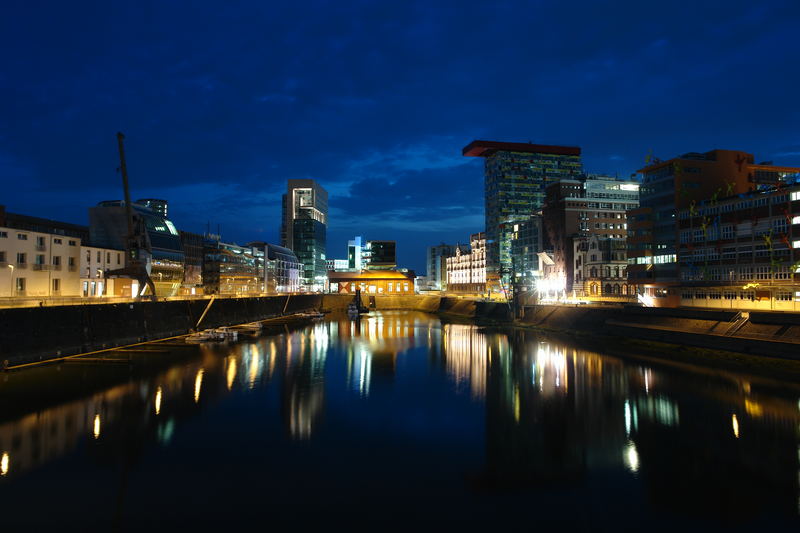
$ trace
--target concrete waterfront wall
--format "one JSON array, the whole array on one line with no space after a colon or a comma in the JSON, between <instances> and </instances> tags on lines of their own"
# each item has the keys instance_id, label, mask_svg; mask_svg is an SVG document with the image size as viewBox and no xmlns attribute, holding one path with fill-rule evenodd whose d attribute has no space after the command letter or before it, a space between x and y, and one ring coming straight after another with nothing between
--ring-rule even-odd
<instances>
[{"instance_id":1,"label":"concrete waterfront wall","mask_svg":"<svg viewBox=\"0 0 800 533\"><path fill-rule=\"evenodd\" d=\"M95 350L184 334L194 327L210 300L187 300L183 301L143 302L97 305L0 309L0 362L7 360L10 365L55 358ZM200 324L200 329L239 324L279 316L284 312L289 313L318 308L321 302L321 295L304 295L251 298L217 298Z\"/></svg>"},{"instance_id":2,"label":"concrete waterfront wall","mask_svg":"<svg viewBox=\"0 0 800 533\"><path fill-rule=\"evenodd\" d=\"M406 295L402 296L380 295L375 295L361 294L361 301L362 305L370 309L383 310L415 310L429 312L437 312L439 309L441 297L437 296L419 295ZM322 298L322 308L327 310L336 311L344 311L353 300L354 295L338 294L325 294Z\"/></svg>"},{"instance_id":3,"label":"concrete waterfront wall","mask_svg":"<svg viewBox=\"0 0 800 533\"><path fill-rule=\"evenodd\" d=\"M714 310L625 307L620 308L549 306L526 307L520 323L558 332L580 332L612 337L620 337L655 341L678 345L683 345L800 360L800 314L782 313L751 313L749 321L742 324L728 335L735 326L736 312Z\"/></svg>"}]
</instances>

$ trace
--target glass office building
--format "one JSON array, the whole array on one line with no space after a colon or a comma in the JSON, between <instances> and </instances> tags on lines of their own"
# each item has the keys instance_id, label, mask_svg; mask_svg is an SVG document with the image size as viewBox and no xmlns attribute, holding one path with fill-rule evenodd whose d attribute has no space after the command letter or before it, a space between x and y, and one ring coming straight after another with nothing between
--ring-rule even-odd
<instances>
[{"instance_id":1,"label":"glass office building","mask_svg":"<svg viewBox=\"0 0 800 533\"><path fill-rule=\"evenodd\" d=\"M501 274L507 280L513 267L512 263L511 248L515 222L527 221L533 213L542 208L545 199L547 186L554 182L579 176L582 171L580 147L538 145L526 143L511 143L475 140L463 149L463 156L485 157L485 218L487 246L487 283L496 287Z\"/></svg>"},{"instance_id":2,"label":"glass office building","mask_svg":"<svg viewBox=\"0 0 800 533\"><path fill-rule=\"evenodd\" d=\"M326 264L326 236L328 213L328 192L312 179L292 179L288 181L287 193L283 195L283 212L281 230L282 246L291 249L303 266L301 282L303 289L313 291L322 290L327 271Z\"/></svg>"}]
</instances>

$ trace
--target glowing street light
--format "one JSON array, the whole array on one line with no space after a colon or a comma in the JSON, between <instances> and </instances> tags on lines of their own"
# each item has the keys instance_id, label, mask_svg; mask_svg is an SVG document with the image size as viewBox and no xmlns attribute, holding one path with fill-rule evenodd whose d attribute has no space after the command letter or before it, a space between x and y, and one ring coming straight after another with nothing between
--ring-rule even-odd
<instances>
[{"instance_id":1,"label":"glowing street light","mask_svg":"<svg viewBox=\"0 0 800 533\"><path fill-rule=\"evenodd\" d=\"M15 269L14 265L9 264L7 265L11 270L10 291L10 296L13 297L14 295L14 269Z\"/></svg>"}]
</instances>

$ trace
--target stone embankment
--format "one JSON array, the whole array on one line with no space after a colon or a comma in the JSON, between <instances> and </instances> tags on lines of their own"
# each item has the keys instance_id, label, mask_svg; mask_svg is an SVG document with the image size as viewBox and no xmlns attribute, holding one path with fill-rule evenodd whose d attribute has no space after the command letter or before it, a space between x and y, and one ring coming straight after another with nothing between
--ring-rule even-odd
<instances>
[{"instance_id":1,"label":"stone embankment","mask_svg":"<svg viewBox=\"0 0 800 533\"><path fill-rule=\"evenodd\" d=\"M428 295L391 296L381 295L362 295L362 306L376 310L413 310L440 314L444 317L461 318L503 325L515 325L555 332L589 335L608 339L625 338L800 360L800 313L763 312L739 313L731 311L626 307L578 306L525 306L518 320L512 320L509 306L505 303ZM11 309L0 309L0 362L8 361L9 366L32 361L52 359L85 352L185 334L196 325L208 305L208 300L146 302ZM199 328L218 327L255 321L312 309L344 311L354 297L346 295L308 295L215 299Z\"/></svg>"},{"instance_id":2,"label":"stone embankment","mask_svg":"<svg viewBox=\"0 0 800 533\"><path fill-rule=\"evenodd\" d=\"M208 310L200 324L200 329L234 325L319 308L322 296L304 295L246 298L216 298L209 307L210 300L195 300L148 302L0 309L0 364L15 365L35 361L54 359L75 354L185 334L196 326L208 306Z\"/></svg>"}]
</instances>

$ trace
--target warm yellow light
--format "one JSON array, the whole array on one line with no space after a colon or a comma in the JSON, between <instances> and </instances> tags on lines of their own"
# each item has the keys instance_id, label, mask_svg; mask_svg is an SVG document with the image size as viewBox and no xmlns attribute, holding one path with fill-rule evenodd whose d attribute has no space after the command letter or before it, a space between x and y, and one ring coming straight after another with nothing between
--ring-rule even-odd
<instances>
[{"instance_id":1,"label":"warm yellow light","mask_svg":"<svg viewBox=\"0 0 800 533\"><path fill-rule=\"evenodd\" d=\"M739 425L738 420L736 414L732 414L732 423L733 433L738 440L739 436Z\"/></svg>"},{"instance_id":2,"label":"warm yellow light","mask_svg":"<svg viewBox=\"0 0 800 533\"><path fill-rule=\"evenodd\" d=\"M98 439L100 435L101 431L101 424L100 415L96 414L94 418L93 427L93 435L95 439Z\"/></svg>"},{"instance_id":3,"label":"warm yellow light","mask_svg":"<svg viewBox=\"0 0 800 533\"><path fill-rule=\"evenodd\" d=\"M0 459L0 475L4 476L8 474L9 468L9 457L8 453L3 453L1 458Z\"/></svg>"},{"instance_id":4,"label":"warm yellow light","mask_svg":"<svg viewBox=\"0 0 800 533\"><path fill-rule=\"evenodd\" d=\"M161 410L162 396L162 388L159 386L157 389L155 397L155 415L159 415Z\"/></svg>"},{"instance_id":5,"label":"warm yellow light","mask_svg":"<svg viewBox=\"0 0 800 533\"><path fill-rule=\"evenodd\" d=\"M753 289L758 287L761 285L758 283L748 283L741 288L744 290Z\"/></svg>"},{"instance_id":6,"label":"warm yellow light","mask_svg":"<svg viewBox=\"0 0 800 533\"><path fill-rule=\"evenodd\" d=\"M201 390L203 377L204 373L204 369L201 368L196 375L194 391L194 400L197 404L199 401Z\"/></svg>"},{"instance_id":7,"label":"warm yellow light","mask_svg":"<svg viewBox=\"0 0 800 533\"><path fill-rule=\"evenodd\" d=\"M249 372L249 389L253 389L256 383L258 376L260 364L260 358L258 353L251 355L251 358Z\"/></svg>"},{"instance_id":8,"label":"warm yellow light","mask_svg":"<svg viewBox=\"0 0 800 533\"><path fill-rule=\"evenodd\" d=\"M763 415L763 407L757 402L749 399L745 399L745 407L746 411L750 416L755 417L759 417Z\"/></svg>"},{"instance_id":9,"label":"warm yellow light","mask_svg":"<svg viewBox=\"0 0 800 533\"><path fill-rule=\"evenodd\" d=\"M228 390L231 390L236 376L237 370L237 363L236 358L232 357L229 360L228 365L226 377L227 377L227 386Z\"/></svg>"}]
</instances>

